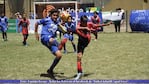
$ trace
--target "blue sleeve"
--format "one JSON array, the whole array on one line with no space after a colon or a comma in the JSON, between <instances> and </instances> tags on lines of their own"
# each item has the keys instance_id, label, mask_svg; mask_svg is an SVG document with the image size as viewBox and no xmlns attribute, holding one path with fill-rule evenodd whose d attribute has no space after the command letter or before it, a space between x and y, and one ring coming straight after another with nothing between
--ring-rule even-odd
<instances>
[{"instance_id":1,"label":"blue sleeve","mask_svg":"<svg viewBox=\"0 0 149 84\"><path fill-rule=\"evenodd\" d=\"M45 23L45 19L42 19L36 22L39 24L40 26L40 24L44 24Z\"/></svg>"}]
</instances>

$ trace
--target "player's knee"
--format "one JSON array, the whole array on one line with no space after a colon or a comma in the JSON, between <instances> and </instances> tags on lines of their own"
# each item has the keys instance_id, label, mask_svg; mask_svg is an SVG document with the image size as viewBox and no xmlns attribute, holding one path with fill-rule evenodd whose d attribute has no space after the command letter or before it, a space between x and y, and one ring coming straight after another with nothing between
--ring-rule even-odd
<instances>
[{"instance_id":1,"label":"player's knee","mask_svg":"<svg viewBox=\"0 0 149 84\"><path fill-rule=\"evenodd\" d=\"M82 53L78 53L77 56L77 60L81 60L82 56Z\"/></svg>"},{"instance_id":2,"label":"player's knee","mask_svg":"<svg viewBox=\"0 0 149 84\"><path fill-rule=\"evenodd\" d=\"M49 40L51 45L53 45L58 46L58 42L54 39L53 38Z\"/></svg>"},{"instance_id":3,"label":"player's knee","mask_svg":"<svg viewBox=\"0 0 149 84\"><path fill-rule=\"evenodd\" d=\"M63 39L61 42L62 47L67 41L67 39Z\"/></svg>"},{"instance_id":4,"label":"player's knee","mask_svg":"<svg viewBox=\"0 0 149 84\"><path fill-rule=\"evenodd\" d=\"M57 51L56 51L55 55L57 58L61 58L62 56L61 52L59 50Z\"/></svg>"},{"instance_id":5,"label":"player's knee","mask_svg":"<svg viewBox=\"0 0 149 84\"><path fill-rule=\"evenodd\" d=\"M62 50L63 47L67 41L67 39L63 39L58 47L59 50Z\"/></svg>"}]
</instances>

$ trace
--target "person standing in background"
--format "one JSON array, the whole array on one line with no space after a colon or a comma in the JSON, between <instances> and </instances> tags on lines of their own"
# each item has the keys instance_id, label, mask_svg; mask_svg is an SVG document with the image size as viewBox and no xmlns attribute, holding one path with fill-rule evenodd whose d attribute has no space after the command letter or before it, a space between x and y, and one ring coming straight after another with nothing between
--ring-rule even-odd
<instances>
[{"instance_id":1,"label":"person standing in background","mask_svg":"<svg viewBox=\"0 0 149 84\"><path fill-rule=\"evenodd\" d=\"M22 17L20 13L18 11L16 14L15 12L16 20L16 24L17 24L21 21ZM22 27L20 25L20 28L17 26L17 30L20 29L20 30L16 32L22 31Z\"/></svg>"},{"instance_id":2,"label":"person standing in background","mask_svg":"<svg viewBox=\"0 0 149 84\"><path fill-rule=\"evenodd\" d=\"M119 20L113 21L115 29L115 32L120 32L121 24L123 24L125 16L124 18L124 12L121 8L117 8L116 11L118 14L118 16L121 16L121 19Z\"/></svg>"},{"instance_id":3,"label":"person standing in background","mask_svg":"<svg viewBox=\"0 0 149 84\"><path fill-rule=\"evenodd\" d=\"M28 34L29 36L28 31L30 22L29 21L26 17L26 15L24 14L22 19L20 21L18 25L18 32L20 32L20 25L22 28L22 32L23 38L23 42L22 42L24 46L27 46L27 42L26 42L28 38Z\"/></svg>"},{"instance_id":4,"label":"person standing in background","mask_svg":"<svg viewBox=\"0 0 149 84\"><path fill-rule=\"evenodd\" d=\"M4 41L7 41L7 36L8 24L8 19L4 14L3 12L0 18L0 29L2 32L2 36Z\"/></svg>"},{"instance_id":5,"label":"person standing in background","mask_svg":"<svg viewBox=\"0 0 149 84\"><path fill-rule=\"evenodd\" d=\"M98 16L98 12L95 11L93 16L91 18L91 22L94 24L100 24L100 17ZM91 32L94 34L95 38L96 41L98 38L98 34L99 26L97 29L96 27L94 31Z\"/></svg>"}]
</instances>

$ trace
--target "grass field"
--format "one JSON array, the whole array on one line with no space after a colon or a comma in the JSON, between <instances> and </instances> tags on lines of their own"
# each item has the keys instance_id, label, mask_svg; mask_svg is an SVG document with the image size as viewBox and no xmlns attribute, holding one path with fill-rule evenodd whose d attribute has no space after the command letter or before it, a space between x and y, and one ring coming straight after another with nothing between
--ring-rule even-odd
<instances>
[{"instance_id":1,"label":"grass field","mask_svg":"<svg viewBox=\"0 0 149 84\"><path fill-rule=\"evenodd\" d=\"M92 39L90 44L89 45L85 50L85 51L82 62L84 74L84 78L83 76L82 79L149 79L149 34L147 33L99 33L99 38L96 42ZM39 42L35 40L34 35L30 35L28 41L29 46L25 47L26 46L22 46L22 35L20 34L12 33L8 33L8 41L6 42L0 40L0 79L21 79L19 80L26 79L46 79L44 80L51 79L47 77L43 77L39 76L42 74L46 74L46 72L52 62L54 58L54 57L49 51L46 47L45 47ZM55 69L56 74L55 74L57 79L73 79L74 75L76 75L77 70L76 67L76 53L72 53L73 50L71 45L69 41L67 44L67 49L69 53L65 54L63 54L63 58ZM77 36L75 36L75 43L77 43ZM1 35L0 38L2 38Z\"/></svg>"}]
</instances>

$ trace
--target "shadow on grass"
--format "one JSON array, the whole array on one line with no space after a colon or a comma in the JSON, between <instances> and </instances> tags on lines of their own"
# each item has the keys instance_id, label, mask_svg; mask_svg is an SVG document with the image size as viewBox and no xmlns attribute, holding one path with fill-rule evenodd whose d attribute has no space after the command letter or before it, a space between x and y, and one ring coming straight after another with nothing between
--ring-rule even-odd
<instances>
[{"instance_id":1,"label":"shadow on grass","mask_svg":"<svg viewBox=\"0 0 149 84\"><path fill-rule=\"evenodd\" d=\"M64 73L54 73L54 75L57 79L55 80L71 80L72 79L73 81L73 77L74 78L78 75L76 74L73 76L67 77L69 76L64 76ZM54 79L50 77L49 74L45 73L43 73L39 75L41 76L39 77L47 77L51 79ZM86 73L88 74L84 74L83 77L89 77L87 76L91 75L95 73Z\"/></svg>"},{"instance_id":2,"label":"shadow on grass","mask_svg":"<svg viewBox=\"0 0 149 84\"><path fill-rule=\"evenodd\" d=\"M76 53L78 52L70 51L65 52L67 53L63 52L63 54L69 54Z\"/></svg>"}]
</instances>

